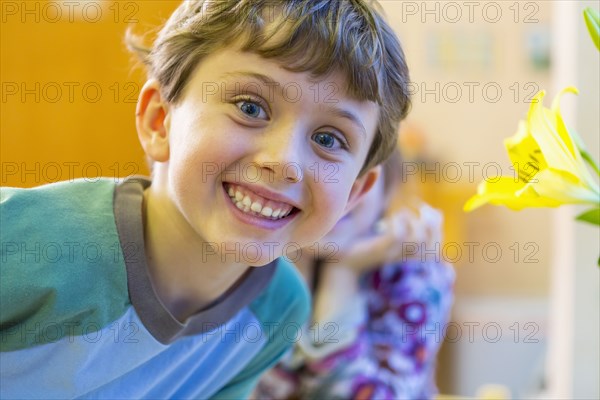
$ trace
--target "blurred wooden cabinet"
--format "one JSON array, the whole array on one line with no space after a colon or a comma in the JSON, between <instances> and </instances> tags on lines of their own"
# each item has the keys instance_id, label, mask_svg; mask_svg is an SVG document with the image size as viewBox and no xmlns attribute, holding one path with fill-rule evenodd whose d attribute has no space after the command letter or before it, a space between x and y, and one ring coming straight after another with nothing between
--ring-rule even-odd
<instances>
[{"instance_id":1,"label":"blurred wooden cabinet","mask_svg":"<svg viewBox=\"0 0 600 400\"><path fill-rule=\"evenodd\" d=\"M125 30L129 26L140 32L144 32L168 16L178 3L174 1L102 1L88 2L64 2L42 1L23 2L3 1L0 46L2 50L0 64L2 87L0 126L1 137L0 156L2 163L1 185L29 187L45 183L82 177L93 179L99 176L115 177L148 172L137 137L134 118L135 104L146 74L139 69L134 70L130 55L123 44Z\"/></svg>"}]
</instances>

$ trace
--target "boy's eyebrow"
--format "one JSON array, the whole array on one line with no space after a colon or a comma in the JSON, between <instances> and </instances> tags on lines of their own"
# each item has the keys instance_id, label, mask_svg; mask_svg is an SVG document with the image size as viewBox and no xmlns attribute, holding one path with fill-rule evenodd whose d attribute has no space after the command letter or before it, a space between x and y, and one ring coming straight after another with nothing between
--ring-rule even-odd
<instances>
[{"instance_id":1,"label":"boy's eyebrow","mask_svg":"<svg viewBox=\"0 0 600 400\"><path fill-rule=\"evenodd\" d=\"M358 128L362 138L364 141L366 138L366 130L363 125L360 119L356 115L351 112L334 106L335 107L327 107L327 111L341 118L348 119L352 123Z\"/></svg>"},{"instance_id":2,"label":"boy's eyebrow","mask_svg":"<svg viewBox=\"0 0 600 400\"><path fill-rule=\"evenodd\" d=\"M237 71L235 72L228 72L223 74L219 79L229 78L250 77L258 80L267 86L284 86L270 77L260 73L249 71ZM338 117L346 119L353 123L358 128L362 138L364 141L366 138L366 131L360 119L356 115L349 111L333 106L326 109L329 113L333 114Z\"/></svg>"},{"instance_id":3,"label":"boy's eyebrow","mask_svg":"<svg viewBox=\"0 0 600 400\"><path fill-rule=\"evenodd\" d=\"M228 72L222 75L220 79L226 78L230 78L249 77L254 78L260 81L267 86L281 86L281 84L270 77L266 75L254 72L248 71L239 71L235 72Z\"/></svg>"}]
</instances>

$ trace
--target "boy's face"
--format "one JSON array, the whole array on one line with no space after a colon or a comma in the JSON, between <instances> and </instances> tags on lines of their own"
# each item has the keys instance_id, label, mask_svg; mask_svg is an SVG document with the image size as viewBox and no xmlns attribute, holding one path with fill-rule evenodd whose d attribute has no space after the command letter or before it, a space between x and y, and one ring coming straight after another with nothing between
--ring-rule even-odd
<instances>
[{"instance_id":1,"label":"boy's face","mask_svg":"<svg viewBox=\"0 0 600 400\"><path fill-rule=\"evenodd\" d=\"M308 73L296 73L285 70L277 62L231 48L226 48L205 58L194 71L180 100L174 105L165 105L156 90L152 94L152 84L147 84L140 98L149 98L149 104L142 105L138 119L138 131L141 117L153 119L145 125L157 130L153 133L140 134L145 149L155 160L152 192L160 194L166 209L173 209L175 219L183 219L201 240L216 244L218 251L224 251L231 261L263 265L282 255L291 254L300 247L310 246L329 231L348 208L352 206L376 179L378 170L372 170L357 179L376 131L379 108L375 103L358 101L345 96L345 81L335 74L315 82ZM145 110L161 109L154 118L145 115Z\"/></svg>"}]
</instances>

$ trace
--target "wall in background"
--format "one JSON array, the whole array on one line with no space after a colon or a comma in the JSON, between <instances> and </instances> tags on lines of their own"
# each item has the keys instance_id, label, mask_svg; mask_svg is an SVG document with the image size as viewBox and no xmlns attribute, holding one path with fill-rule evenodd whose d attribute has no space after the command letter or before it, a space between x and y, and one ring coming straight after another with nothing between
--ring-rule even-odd
<instances>
[{"instance_id":1,"label":"wall in background","mask_svg":"<svg viewBox=\"0 0 600 400\"><path fill-rule=\"evenodd\" d=\"M125 29L129 26L141 33L164 20L176 6L178 2L138 1L103 1L54 2L50 1L2 2L2 19L0 41L2 52L0 63L2 87L2 105L0 115L2 174L0 183L4 186L32 187L44 183L82 177L92 179L98 176L126 176L134 173L147 174L148 170L136 134L134 116L137 96L144 81L144 73L139 69L135 69L123 42Z\"/></svg>"}]
</instances>

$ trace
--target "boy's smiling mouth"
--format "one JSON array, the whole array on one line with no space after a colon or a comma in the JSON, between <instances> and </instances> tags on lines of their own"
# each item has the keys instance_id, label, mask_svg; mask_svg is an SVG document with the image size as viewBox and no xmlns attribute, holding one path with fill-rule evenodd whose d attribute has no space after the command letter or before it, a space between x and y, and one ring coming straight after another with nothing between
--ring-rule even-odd
<instances>
[{"instance_id":1,"label":"boy's smiling mouth","mask_svg":"<svg viewBox=\"0 0 600 400\"><path fill-rule=\"evenodd\" d=\"M254 191L244 186L232 183L224 183L223 186L232 203L241 211L246 214L268 220L277 221L285 218L296 213L300 210L291 204L261 196Z\"/></svg>"}]
</instances>

